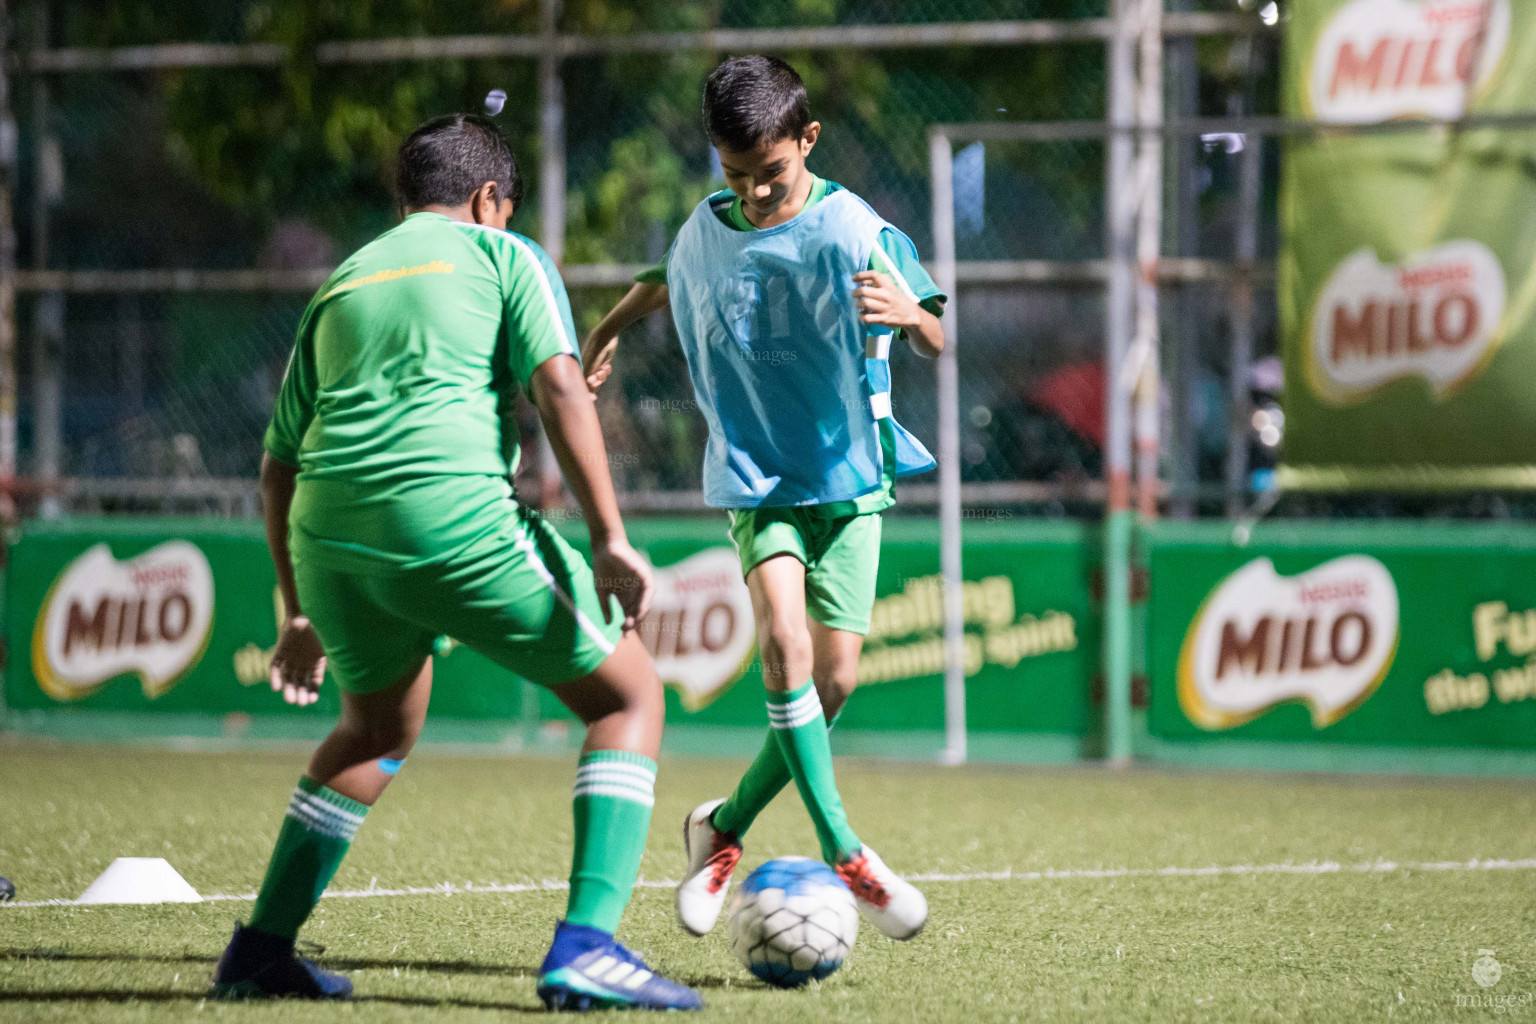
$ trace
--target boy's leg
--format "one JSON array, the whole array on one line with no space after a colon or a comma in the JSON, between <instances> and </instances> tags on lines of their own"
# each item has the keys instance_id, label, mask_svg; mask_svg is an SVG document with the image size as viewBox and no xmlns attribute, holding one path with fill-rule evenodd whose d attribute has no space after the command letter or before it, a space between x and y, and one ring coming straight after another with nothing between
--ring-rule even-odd
<instances>
[{"instance_id":1,"label":"boy's leg","mask_svg":"<svg viewBox=\"0 0 1536 1024\"><path fill-rule=\"evenodd\" d=\"M432 669L430 659L423 660L395 685L371 694L342 693L342 711L339 723L316 750L295 791L249 923L249 928L293 939L338 868L364 815L383 793L416 741L425 719L431 689Z\"/></svg>"},{"instance_id":2,"label":"boy's leg","mask_svg":"<svg viewBox=\"0 0 1536 1024\"><path fill-rule=\"evenodd\" d=\"M597 670L579 680L553 687L553 691L588 727L573 792L575 836L567 911L540 970L538 993L551 1009L582 1009L635 1004L655 1009L698 1009L703 1003L696 992L654 974L641 959L618 943L612 935L630 898L639 871L654 802L653 789L665 708L660 680L636 633L622 635Z\"/></svg>"},{"instance_id":3,"label":"boy's leg","mask_svg":"<svg viewBox=\"0 0 1536 1024\"><path fill-rule=\"evenodd\" d=\"M813 676L829 728L856 684L858 660L875 595L882 522L878 513L827 520L807 515L799 518L797 536L790 538L780 517L772 517L765 531L778 531L777 536L753 531L756 524L738 520L733 527L732 538L754 563L761 556L782 550L795 555L812 568L805 569L804 589L813 649ZM756 818L792 778L772 734L730 798L712 812L714 826L740 839Z\"/></svg>"},{"instance_id":4,"label":"boy's leg","mask_svg":"<svg viewBox=\"0 0 1536 1024\"><path fill-rule=\"evenodd\" d=\"M824 859L834 864L854 856L862 846L848 823L835 783L826 721L813 677L814 652L805 609L805 565L788 555L770 558L758 564L746 578L752 598L771 730L814 824Z\"/></svg>"},{"instance_id":5,"label":"boy's leg","mask_svg":"<svg viewBox=\"0 0 1536 1024\"><path fill-rule=\"evenodd\" d=\"M705 935L713 928L724 905L730 878L742 854L740 838L758 814L792 780L796 782L813 821L824 858L833 865L853 858L861 845L849 827L833 779L827 723L842 705L842 693L833 693L832 715L827 715L819 702L817 681L805 682L814 672L818 656L805 616L805 566L796 556L784 552L755 563L746 578L752 597L771 728L764 746L728 800L702 803L685 819L684 836L689 865L676 893L679 921L691 934ZM846 679L856 678L857 651Z\"/></svg>"},{"instance_id":6,"label":"boy's leg","mask_svg":"<svg viewBox=\"0 0 1536 1024\"><path fill-rule=\"evenodd\" d=\"M431 661L415 663L396 684L372 693L343 692L341 721L317 749L294 791L248 925L238 928L215 973L214 994L224 997L295 995L337 998L350 993L350 983L299 960L293 953L294 938L336 872L368 810L391 781L414 744L425 718L431 687Z\"/></svg>"},{"instance_id":7,"label":"boy's leg","mask_svg":"<svg viewBox=\"0 0 1536 1024\"><path fill-rule=\"evenodd\" d=\"M696 992L658 977L612 935L631 896L646 841L654 799L654 781L665 708L661 683L637 634L622 632L623 617L614 605L606 615L598 600L591 568L545 520L515 514L501 516L489 541L440 570L425 589L433 624L483 655L550 689L588 728L573 789L574 845L567 910L539 973L538 994L551 1008L584 1009L610 1006L687 1009L702 1005Z\"/></svg>"},{"instance_id":8,"label":"boy's leg","mask_svg":"<svg viewBox=\"0 0 1536 1024\"><path fill-rule=\"evenodd\" d=\"M622 636L611 654L596 671L582 679L554 687L553 692L588 727L574 789L575 846L566 921L613 934L631 894L645 846L654 800L653 790L664 711L661 683L636 634Z\"/></svg>"},{"instance_id":9,"label":"boy's leg","mask_svg":"<svg viewBox=\"0 0 1536 1024\"><path fill-rule=\"evenodd\" d=\"M713 811L713 826L741 840L760 813L794 780L774 733L770 732L763 746L729 798ZM829 731L857 683L857 667L863 641L863 634L832 628L812 619L810 626L813 654L813 677Z\"/></svg>"}]
</instances>

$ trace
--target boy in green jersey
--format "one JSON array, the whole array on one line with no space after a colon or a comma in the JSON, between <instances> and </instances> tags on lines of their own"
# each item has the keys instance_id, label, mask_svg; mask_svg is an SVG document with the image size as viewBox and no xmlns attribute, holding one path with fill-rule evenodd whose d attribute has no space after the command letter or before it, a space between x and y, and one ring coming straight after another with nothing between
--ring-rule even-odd
<instances>
[{"instance_id":1,"label":"boy in green jersey","mask_svg":"<svg viewBox=\"0 0 1536 1024\"><path fill-rule=\"evenodd\" d=\"M633 628L649 604L652 585L647 563L627 543L609 478L603 439L581 370L567 296L551 261L533 241L504 230L520 196L516 163L494 125L482 117L454 115L423 124L400 148L397 188L405 221L347 259L307 308L265 441L262 476L267 532L287 615L272 658L271 683L291 704L311 704L328 667L342 691L342 720L316 751L295 789L249 923L239 926L215 973L213 994L222 998L289 996L331 1000L351 994L351 982L295 955L293 940L336 871L369 810L400 770L423 725L431 686L433 641L443 633L553 691L588 727L573 794L575 845L567 909L539 975L538 993L550 1008L697 1009L698 993L655 975L613 935L635 881L649 825L664 706L658 677ZM519 387L531 396L592 535L592 569L545 521L523 514L510 484L520 454L513 402Z\"/></svg>"},{"instance_id":2,"label":"boy in green jersey","mask_svg":"<svg viewBox=\"0 0 1536 1024\"><path fill-rule=\"evenodd\" d=\"M662 267L646 273L588 338L583 349L593 391L608 378L620 330L670 302L711 437L705 471L706 497L730 511L730 531L753 599L771 729L766 743L731 797L700 805L684 823L689 862L676 898L680 922L690 933L705 934L717 921L747 828L779 791L794 781L815 825L823 856L848 881L866 918L890 938L909 939L923 927L928 909L922 894L891 871L850 828L834 780L826 731L856 684L858 661L874 598L882 510L891 505L907 436L890 416L887 358L889 331L903 331L916 353L931 357L941 352L943 295L918 262L912 242L836 183L819 178L805 167L822 127L810 119L804 85L792 68L777 59L762 56L731 59L712 72L704 92L704 121L729 186L694 212ZM827 268L847 264L853 286L845 307L829 304L842 283L827 279ZM836 444L863 431L866 443L848 442L844 459ZM685 237L696 254L680 266ZM749 252L753 237L763 238L760 257ZM817 383L822 365L840 368ZM785 437L808 438L803 452ZM862 473L848 469L857 462L876 468ZM864 265L849 260L868 252Z\"/></svg>"}]
</instances>

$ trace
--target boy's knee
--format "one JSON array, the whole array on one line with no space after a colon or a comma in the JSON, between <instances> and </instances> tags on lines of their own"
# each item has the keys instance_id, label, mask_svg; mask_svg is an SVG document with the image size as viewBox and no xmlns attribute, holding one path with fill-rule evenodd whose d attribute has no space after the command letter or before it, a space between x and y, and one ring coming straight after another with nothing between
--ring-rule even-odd
<instances>
[{"instance_id":1,"label":"boy's knee","mask_svg":"<svg viewBox=\"0 0 1536 1024\"><path fill-rule=\"evenodd\" d=\"M786 621L772 621L760 628L760 648L765 676L780 678L792 683L798 682L800 677L809 673L813 655L811 641L804 625Z\"/></svg>"},{"instance_id":2,"label":"boy's knee","mask_svg":"<svg viewBox=\"0 0 1536 1024\"><path fill-rule=\"evenodd\" d=\"M817 678L817 686L822 704L829 720L837 714L857 686L857 663L847 665L839 665Z\"/></svg>"},{"instance_id":3,"label":"boy's knee","mask_svg":"<svg viewBox=\"0 0 1536 1024\"><path fill-rule=\"evenodd\" d=\"M661 721L665 716L665 706L664 689L659 677L653 669L642 683L626 688L622 695L626 711L649 721Z\"/></svg>"},{"instance_id":4,"label":"boy's knee","mask_svg":"<svg viewBox=\"0 0 1536 1024\"><path fill-rule=\"evenodd\" d=\"M347 731L351 734L354 744L371 757L400 759L404 757L413 747L420 734L423 723L420 719L383 719L350 723Z\"/></svg>"}]
</instances>

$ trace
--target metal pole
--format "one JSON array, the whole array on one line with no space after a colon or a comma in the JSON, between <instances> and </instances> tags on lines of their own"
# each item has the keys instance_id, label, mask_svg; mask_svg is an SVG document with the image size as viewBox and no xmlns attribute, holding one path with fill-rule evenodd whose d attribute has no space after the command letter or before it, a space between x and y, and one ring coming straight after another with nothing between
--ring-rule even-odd
<instances>
[{"instance_id":1,"label":"metal pole","mask_svg":"<svg viewBox=\"0 0 1536 1024\"><path fill-rule=\"evenodd\" d=\"M0 483L5 489L0 495L0 520L15 521L16 511L12 490L17 470L17 401L15 285L16 271L16 238L14 224L13 193L18 152L18 132L12 108L10 75L12 62L9 34L11 14L7 0L0 0Z\"/></svg>"},{"instance_id":2,"label":"metal pole","mask_svg":"<svg viewBox=\"0 0 1536 1024\"><path fill-rule=\"evenodd\" d=\"M566 151L564 98L560 55L556 44L562 0L541 0L541 33L543 45L538 62L540 117L540 146L539 195L541 244L557 267L563 263L566 223ZM551 445L541 425L537 442L540 495L540 506L545 509L563 506L563 479Z\"/></svg>"},{"instance_id":3,"label":"metal pole","mask_svg":"<svg viewBox=\"0 0 1536 1024\"><path fill-rule=\"evenodd\" d=\"M32 358L33 364L33 473L43 492L38 514L45 518L57 518L62 510L56 487L61 471L62 445L62 393L61 370L64 339L65 295L58 291L40 292L34 306ZM51 102L49 77L39 74L33 78L34 192L32 233L33 269L45 272L50 260L50 217L52 206L63 197L63 163L58 141L51 129ZM32 50L40 51L48 47L51 11L47 0L35 0Z\"/></svg>"},{"instance_id":4,"label":"metal pole","mask_svg":"<svg viewBox=\"0 0 1536 1024\"><path fill-rule=\"evenodd\" d=\"M1130 499L1131 440L1129 403L1122 379L1130 349L1135 296L1135 254L1136 194L1133 178L1133 139L1126 129L1135 115L1135 42L1133 21L1137 0L1114 0L1115 30L1108 48L1109 94L1109 122L1114 129L1108 141L1107 178L1109 276L1106 315L1105 379L1107 420L1104 471L1108 490L1104 550L1104 639L1102 655L1104 676L1106 755L1112 764L1128 764L1131 754L1131 633L1129 591L1130 551L1135 518Z\"/></svg>"},{"instance_id":5,"label":"metal pole","mask_svg":"<svg viewBox=\"0 0 1536 1024\"><path fill-rule=\"evenodd\" d=\"M552 52L562 57L602 54L704 52L905 49L962 46L1007 47L1100 41L1112 38L1113 24L1105 17L905 24L876 24L770 29L712 29L678 32L636 32L593 35L568 34L508 35L423 36L319 43L312 52L316 64L335 64L487 58L538 58ZM21 73L54 72L134 71L161 68L280 66L292 56L281 44L226 44L168 43L153 45L117 47L70 47L24 55ZM1240 13L1193 12L1171 15L1165 20L1164 35L1187 37L1251 35L1273 31L1253 15Z\"/></svg>"},{"instance_id":6,"label":"metal pole","mask_svg":"<svg viewBox=\"0 0 1536 1024\"><path fill-rule=\"evenodd\" d=\"M930 133L930 160L932 183L932 221L935 249L936 283L949 298L942 322L946 344L937 364L937 437L940 497L939 510L941 571L944 583L944 696L946 744L941 759L946 764L962 764L967 758L966 691L963 603L962 509L961 500L958 372L956 351L958 326L952 144L948 137L937 131Z\"/></svg>"},{"instance_id":7,"label":"metal pole","mask_svg":"<svg viewBox=\"0 0 1536 1024\"><path fill-rule=\"evenodd\" d=\"M556 265L563 263L566 219L566 181L565 118L561 60L555 44L562 0L541 0L541 32L547 45L538 60L540 115L540 164L539 183L542 245Z\"/></svg>"},{"instance_id":8,"label":"metal pole","mask_svg":"<svg viewBox=\"0 0 1536 1024\"><path fill-rule=\"evenodd\" d=\"M1183 284L1175 286L1175 334L1167 348L1174 365L1168 379L1172 420L1168 446L1171 458L1170 517L1177 519L1192 519L1197 511L1196 493L1199 476L1199 439L1195 422L1195 388L1200 365L1200 332L1196 327L1206 306L1206 288ZM1199 252L1200 142L1191 138L1169 137L1174 156L1170 166L1175 179L1173 241L1176 258L1195 258ZM1192 38L1173 38L1168 41L1171 100L1175 121L1196 116L1199 106L1199 80L1196 43ZM1187 11L1193 0L1171 0L1171 6Z\"/></svg>"},{"instance_id":9,"label":"metal pole","mask_svg":"<svg viewBox=\"0 0 1536 1024\"><path fill-rule=\"evenodd\" d=\"M1139 516L1148 519L1157 518L1159 503L1159 465L1161 453L1161 388L1159 302L1159 262L1161 254L1163 171L1163 42L1161 31L1162 0L1142 0L1140 31L1140 71L1137 120L1139 132L1137 259L1138 269L1136 343L1142 368L1135 390L1136 469Z\"/></svg>"},{"instance_id":10,"label":"metal pole","mask_svg":"<svg viewBox=\"0 0 1536 1024\"><path fill-rule=\"evenodd\" d=\"M1231 351L1229 377L1230 415L1226 471L1227 515L1234 518L1245 513L1252 409L1250 376L1253 354L1254 313L1254 269L1257 257L1257 241L1262 181L1264 141L1262 135L1247 135L1240 158L1238 205L1235 241L1235 253L1238 273L1234 280L1231 296Z\"/></svg>"}]
</instances>

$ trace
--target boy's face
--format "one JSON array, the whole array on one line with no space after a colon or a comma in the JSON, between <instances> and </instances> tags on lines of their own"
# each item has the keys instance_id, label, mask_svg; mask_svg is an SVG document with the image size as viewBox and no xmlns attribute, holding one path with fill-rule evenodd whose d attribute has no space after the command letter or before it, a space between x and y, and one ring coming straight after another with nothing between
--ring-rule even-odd
<instances>
[{"instance_id":1,"label":"boy's face","mask_svg":"<svg viewBox=\"0 0 1536 1024\"><path fill-rule=\"evenodd\" d=\"M747 151L738 151L716 146L727 185L741 200L754 224L773 216L790 196L801 197L807 172L805 162L819 136L820 122L811 122L799 138L787 138L764 144Z\"/></svg>"}]
</instances>

